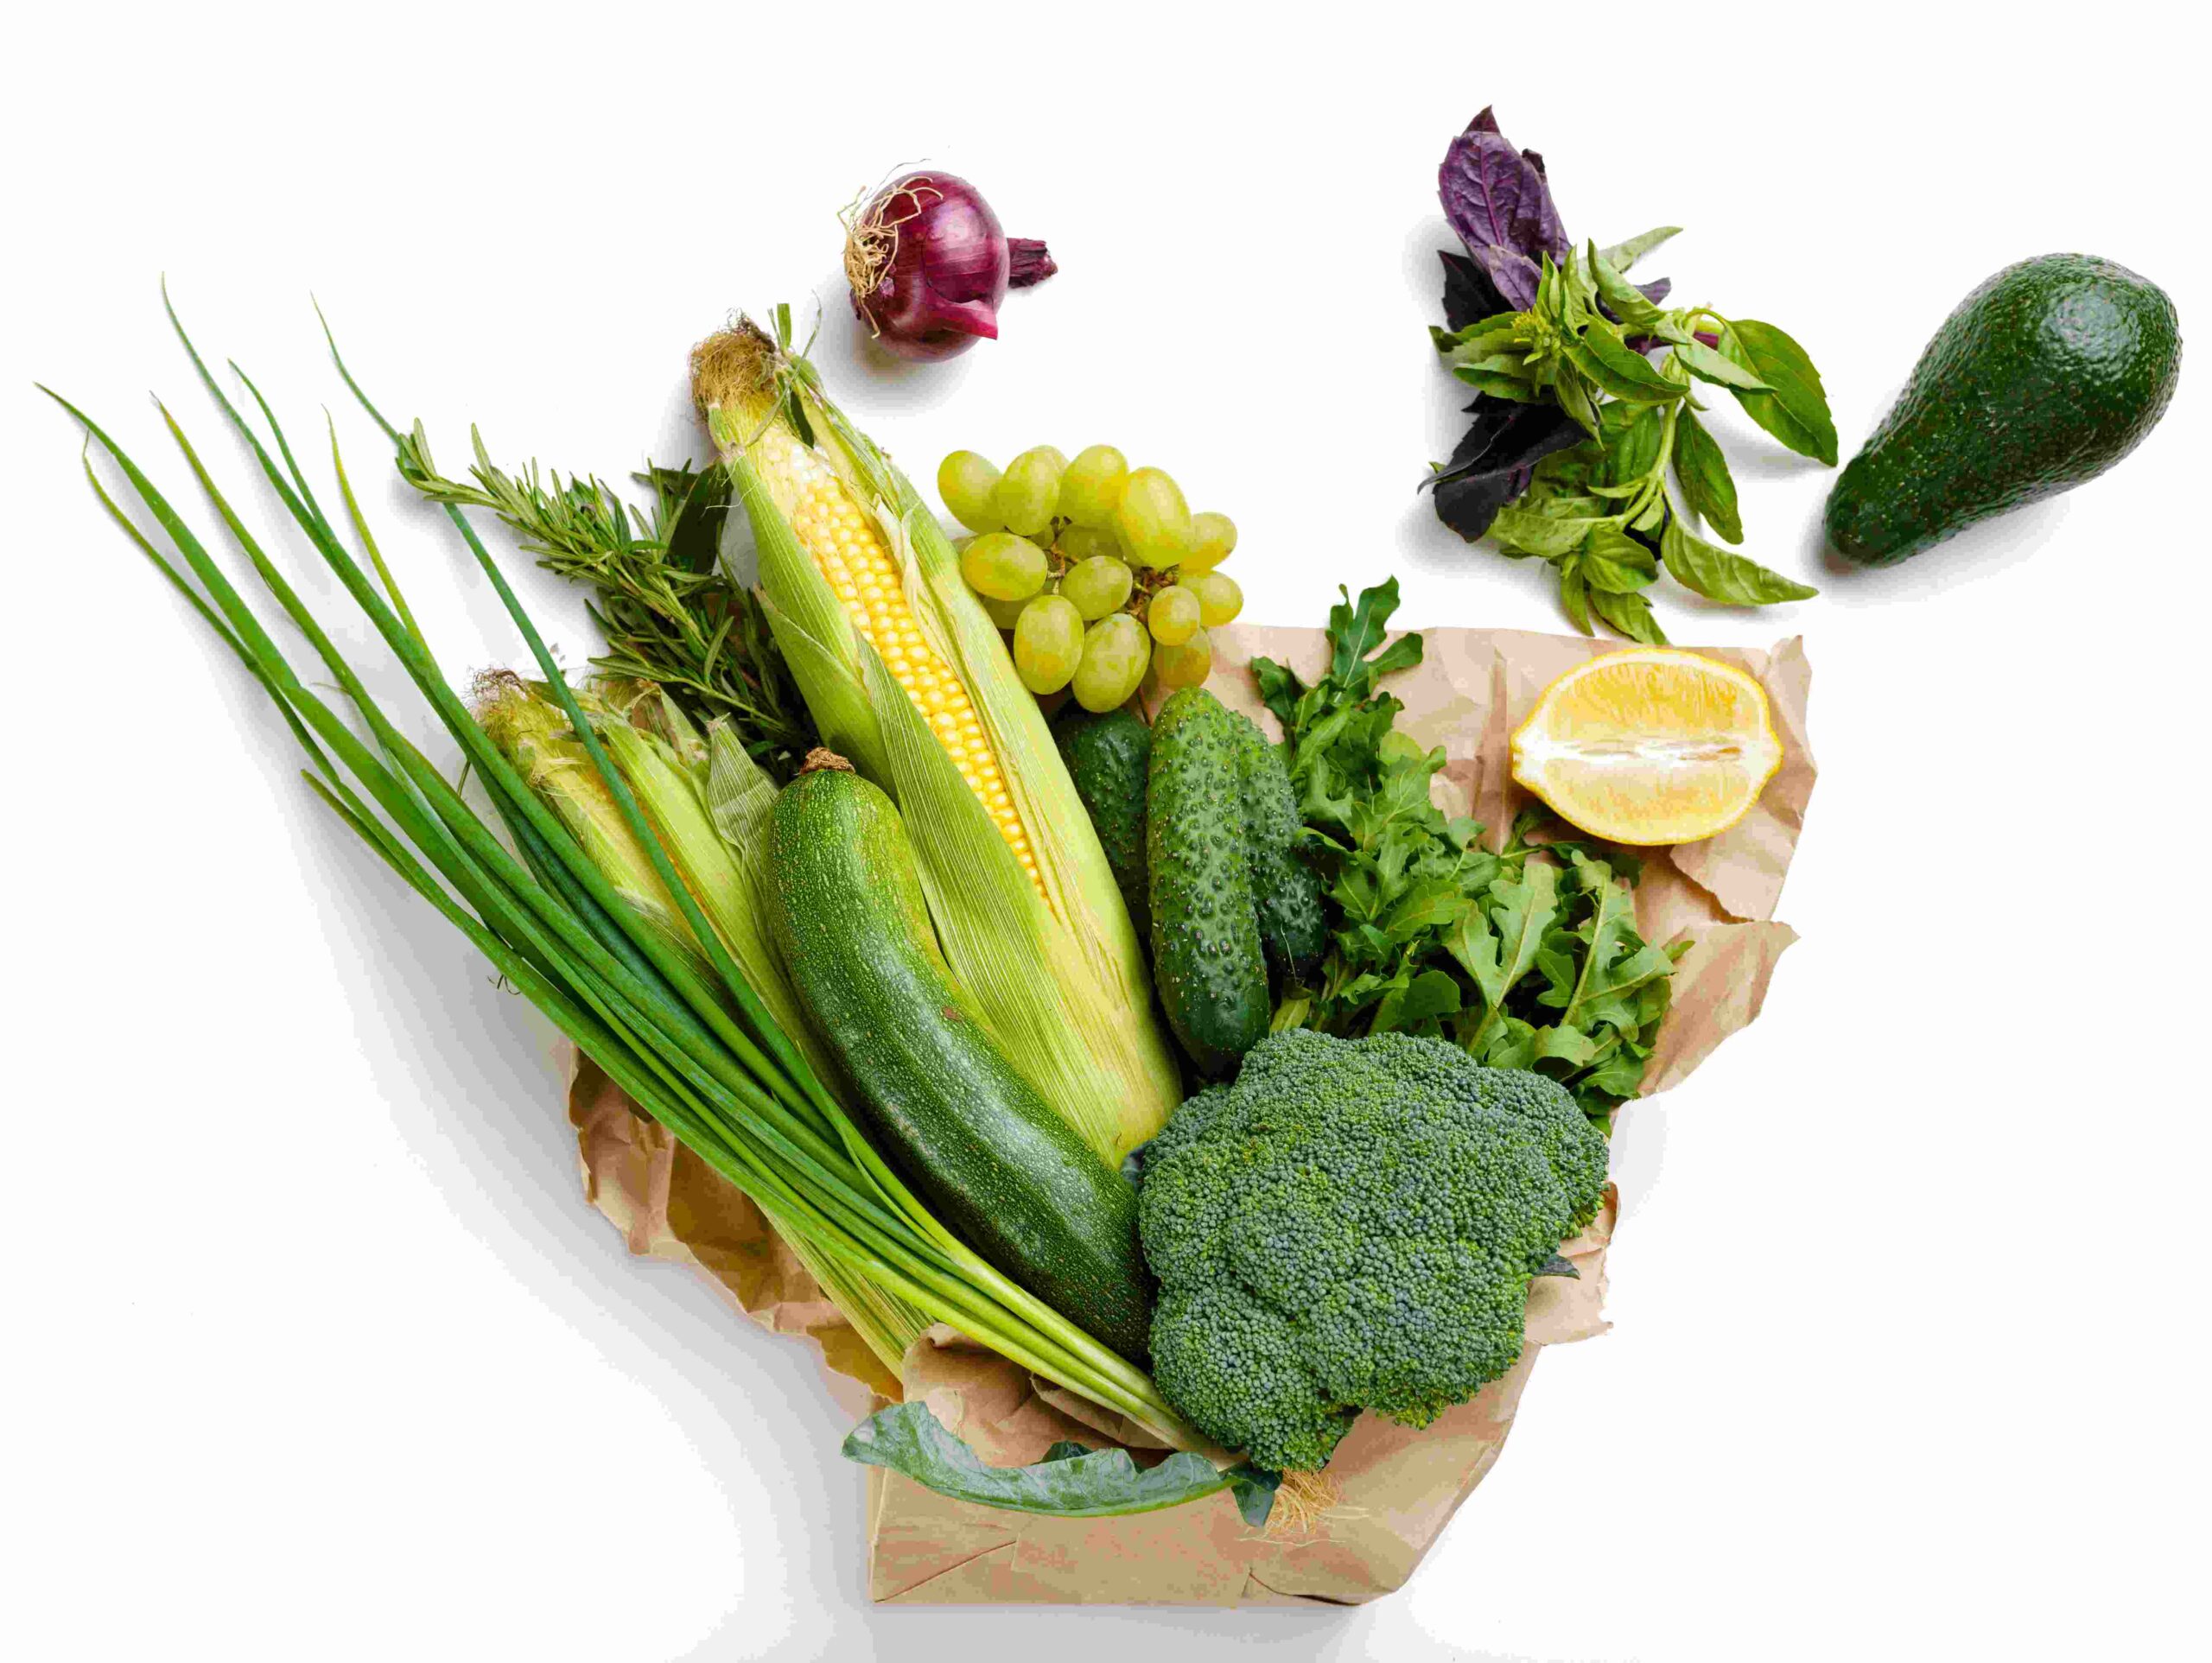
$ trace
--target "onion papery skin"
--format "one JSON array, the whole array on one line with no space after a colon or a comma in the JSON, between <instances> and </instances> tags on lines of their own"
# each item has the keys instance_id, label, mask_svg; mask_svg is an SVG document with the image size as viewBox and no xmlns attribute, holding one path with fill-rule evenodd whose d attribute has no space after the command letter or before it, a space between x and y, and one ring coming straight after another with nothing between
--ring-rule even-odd
<instances>
[{"instance_id":1,"label":"onion papery skin","mask_svg":"<svg viewBox=\"0 0 2212 1663\"><path fill-rule=\"evenodd\" d=\"M908 175L879 193L853 221L845 262L855 313L883 349L910 361L937 361L957 355L981 339L997 338L996 311L1010 284L1010 247L999 220L987 201L968 181L947 173ZM1025 276L1033 282L1050 273L1051 261L1039 244L1027 244L1037 255L1025 258Z\"/></svg>"}]
</instances>

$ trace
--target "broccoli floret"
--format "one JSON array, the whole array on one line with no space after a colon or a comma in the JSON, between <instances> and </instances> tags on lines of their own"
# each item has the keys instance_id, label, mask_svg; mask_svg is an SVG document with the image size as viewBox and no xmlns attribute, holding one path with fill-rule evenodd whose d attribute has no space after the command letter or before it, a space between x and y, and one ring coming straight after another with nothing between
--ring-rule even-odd
<instances>
[{"instance_id":1,"label":"broccoli floret","mask_svg":"<svg viewBox=\"0 0 2212 1663\"><path fill-rule=\"evenodd\" d=\"M1538 1073L1486 1069L1444 1040L1394 1033L1353 1041L1294 1030L1270 1037L1247 1055L1236 1082L1192 1096L1144 1152L1139 1218L1147 1260L1162 1285L1151 1332L1154 1378L1172 1402L1204 1433L1267 1468L1307 1470L1320 1466L1363 1408L1419 1427L1508 1370L1522 1351L1528 1283L1599 1209L1605 1188L1606 1144L1563 1087Z\"/></svg>"}]
</instances>

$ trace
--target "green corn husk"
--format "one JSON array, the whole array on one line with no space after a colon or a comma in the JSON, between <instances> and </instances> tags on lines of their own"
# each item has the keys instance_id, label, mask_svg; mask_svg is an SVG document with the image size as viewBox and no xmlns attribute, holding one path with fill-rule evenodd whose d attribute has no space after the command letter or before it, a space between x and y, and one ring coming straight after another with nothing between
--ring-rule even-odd
<instances>
[{"instance_id":1,"label":"green corn husk","mask_svg":"<svg viewBox=\"0 0 2212 1663\"><path fill-rule=\"evenodd\" d=\"M929 909L947 960L1009 1058L1109 1165L1154 1135L1181 1099L1179 1069L1153 1006L1147 955L1038 704L1019 680L998 631L960 577L957 553L909 482L828 400L810 365L746 322L694 352L694 388L753 535L769 622L824 739L896 801L915 848ZM792 513L827 467L883 541L920 640L965 690L1035 860L1033 879L919 707L906 671L868 644L820 560L821 525L797 526Z\"/></svg>"},{"instance_id":2,"label":"green corn husk","mask_svg":"<svg viewBox=\"0 0 2212 1663\"><path fill-rule=\"evenodd\" d=\"M707 805L714 749L662 690L648 683L601 681L574 692L690 897L767 1011L823 1081L837 1090L840 1078L807 1022L760 919L757 847L726 840ZM616 892L706 976L711 974L709 959L563 713L542 688L503 673L479 680L476 713L480 723L544 803L560 816ZM786 1243L896 1381L907 1348L930 1324L924 1314L850 1266L817 1251L800 1235L784 1234ZM720 735L725 780L746 770L772 805L775 787L727 731Z\"/></svg>"}]
</instances>

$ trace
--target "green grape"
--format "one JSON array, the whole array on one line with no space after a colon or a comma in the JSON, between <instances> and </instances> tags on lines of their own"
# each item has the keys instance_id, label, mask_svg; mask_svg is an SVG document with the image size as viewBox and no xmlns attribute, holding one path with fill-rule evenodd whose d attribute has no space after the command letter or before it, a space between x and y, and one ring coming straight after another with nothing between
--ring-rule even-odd
<instances>
[{"instance_id":1,"label":"green grape","mask_svg":"<svg viewBox=\"0 0 2212 1663\"><path fill-rule=\"evenodd\" d=\"M1084 625L1074 605L1062 596L1047 594L1032 599L1022 610L1014 632L1013 658L1020 679L1033 695L1045 695L1058 691L1073 677L1084 649Z\"/></svg>"},{"instance_id":2,"label":"green grape","mask_svg":"<svg viewBox=\"0 0 2212 1663\"><path fill-rule=\"evenodd\" d=\"M1128 471L1126 457L1112 446L1095 445L1080 451L1062 476L1058 511L1078 526L1103 530L1111 526Z\"/></svg>"},{"instance_id":3,"label":"green grape","mask_svg":"<svg viewBox=\"0 0 2212 1663\"><path fill-rule=\"evenodd\" d=\"M1161 686L1169 689L1198 685L1205 680L1211 671L1212 657L1209 636L1202 629L1179 645L1161 645L1154 657L1154 666Z\"/></svg>"},{"instance_id":4,"label":"green grape","mask_svg":"<svg viewBox=\"0 0 2212 1663\"><path fill-rule=\"evenodd\" d=\"M1119 561L1123 557L1121 544L1110 530L1079 525L1071 525L1062 531L1057 543L1059 552L1071 563L1095 557L1106 557Z\"/></svg>"},{"instance_id":5,"label":"green grape","mask_svg":"<svg viewBox=\"0 0 2212 1663\"><path fill-rule=\"evenodd\" d=\"M1007 529L1026 537L1046 531L1057 514L1062 476L1067 466L1065 456L1051 446L1039 446L1023 452L1013 460L994 486L991 505Z\"/></svg>"},{"instance_id":6,"label":"green grape","mask_svg":"<svg viewBox=\"0 0 2212 1663\"><path fill-rule=\"evenodd\" d=\"M1191 540L1191 519L1181 490L1169 475L1156 468L1143 467L1128 474L1116 513L1115 528L1133 564L1157 568L1174 566L1185 556Z\"/></svg>"},{"instance_id":7,"label":"green grape","mask_svg":"<svg viewBox=\"0 0 2212 1663\"><path fill-rule=\"evenodd\" d=\"M1237 537L1236 525L1228 517L1216 512L1204 511L1191 516L1191 545L1181 563L1181 574L1185 577L1210 571L1228 557L1236 547Z\"/></svg>"},{"instance_id":8,"label":"green grape","mask_svg":"<svg viewBox=\"0 0 2212 1663\"><path fill-rule=\"evenodd\" d=\"M1027 538L1006 532L992 532L977 536L960 555L960 568L968 586L979 594L993 600L1021 600L1038 593L1045 585L1050 566L1044 550Z\"/></svg>"},{"instance_id":9,"label":"green grape","mask_svg":"<svg viewBox=\"0 0 2212 1663\"><path fill-rule=\"evenodd\" d=\"M1156 592L1147 605L1147 620L1152 638L1162 646L1180 646L1190 639L1200 628L1202 606L1198 596L1182 584L1172 584Z\"/></svg>"},{"instance_id":10,"label":"green grape","mask_svg":"<svg viewBox=\"0 0 2212 1663\"><path fill-rule=\"evenodd\" d=\"M1133 574L1128 565L1118 557L1095 555L1082 560L1067 572L1061 583L1061 593L1074 604L1086 622L1095 621L1117 611L1128 599L1133 587Z\"/></svg>"},{"instance_id":11,"label":"green grape","mask_svg":"<svg viewBox=\"0 0 2212 1663\"><path fill-rule=\"evenodd\" d=\"M1125 703L1141 682L1150 658L1150 644L1142 625L1130 613L1116 612L1090 625L1085 636L1082 655L1072 678L1072 692L1084 709L1099 714Z\"/></svg>"},{"instance_id":12,"label":"green grape","mask_svg":"<svg viewBox=\"0 0 2212 1663\"><path fill-rule=\"evenodd\" d=\"M1241 588L1234 579L1216 572L1204 572L1192 575L1186 564L1179 570L1185 586L1197 596L1201 608L1200 623L1208 629L1230 623L1241 613L1243 603Z\"/></svg>"},{"instance_id":13,"label":"green grape","mask_svg":"<svg viewBox=\"0 0 2212 1663\"><path fill-rule=\"evenodd\" d=\"M1029 599L1012 600L1001 600L979 595L978 599L983 608L996 626L1002 631L1012 631L1015 626L1020 615L1031 602Z\"/></svg>"},{"instance_id":14,"label":"green grape","mask_svg":"<svg viewBox=\"0 0 2212 1663\"><path fill-rule=\"evenodd\" d=\"M960 450L948 454L940 464L937 478L938 494L955 519L973 532L984 533L1003 530L1005 522L993 505L993 492L1001 477L1000 470L987 459L974 451Z\"/></svg>"}]
</instances>

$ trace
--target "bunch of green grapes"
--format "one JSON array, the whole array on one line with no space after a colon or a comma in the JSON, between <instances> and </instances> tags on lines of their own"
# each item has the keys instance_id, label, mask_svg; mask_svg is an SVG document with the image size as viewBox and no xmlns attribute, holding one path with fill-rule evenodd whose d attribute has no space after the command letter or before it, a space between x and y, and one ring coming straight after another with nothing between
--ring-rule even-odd
<instances>
[{"instance_id":1,"label":"bunch of green grapes","mask_svg":"<svg viewBox=\"0 0 2212 1663\"><path fill-rule=\"evenodd\" d=\"M1150 670L1167 688L1202 683L1212 666L1209 631L1236 618L1243 604L1239 585L1216 568L1236 548L1236 528L1224 514L1190 511L1177 482L1161 469L1129 467L1122 451L1097 444L1069 459L1050 445L1026 450L1001 471L977 453L960 450L945 457L937 474L939 494L954 517L975 535L961 549L962 575L1001 629L1011 632L1014 663L1025 684L1041 698L1067 689L1085 709L1103 713L1128 701Z\"/></svg>"}]
</instances>

